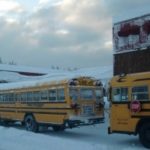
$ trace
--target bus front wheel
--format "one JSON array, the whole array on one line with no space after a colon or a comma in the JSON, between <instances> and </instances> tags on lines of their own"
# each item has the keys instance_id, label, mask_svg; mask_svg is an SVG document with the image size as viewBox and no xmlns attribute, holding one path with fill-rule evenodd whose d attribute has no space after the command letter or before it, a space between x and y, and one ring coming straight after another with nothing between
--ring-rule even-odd
<instances>
[{"instance_id":1,"label":"bus front wheel","mask_svg":"<svg viewBox=\"0 0 150 150\"><path fill-rule=\"evenodd\" d=\"M143 124L141 128L140 127L139 136L140 142L142 143L144 147L149 148L150 148L150 123L145 123L147 124Z\"/></svg>"},{"instance_id":2,"label":"bus front wheel","mask_svg":"<svg viewBox=\"0 0 150 150\"><path fill-rule=\"evenodd\" d=\"M36 121L33 116L34 115L27 115L25 118L24 123L27 131L39 132L38 131L38 125Z\"/></svg>"}]
</instances>

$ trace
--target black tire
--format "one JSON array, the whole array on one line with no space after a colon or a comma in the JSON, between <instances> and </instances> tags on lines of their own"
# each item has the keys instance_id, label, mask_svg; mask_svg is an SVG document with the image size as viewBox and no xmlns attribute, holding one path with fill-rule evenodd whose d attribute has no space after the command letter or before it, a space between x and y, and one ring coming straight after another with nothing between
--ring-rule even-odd
<instances>
[{"instance_id":1,"label":"black tire","mask_svg":"<svg viewBox=\"0 0 150 150\"><path fill-rule=\"evenodd\" d=\"M55 125L52 127L55 132L62 131L66 130L65 129L63 125Z\"/></svg>"},{"instance_id":2,"label":"black tire","mask_svg":"<svg viewBox=\"0 0 150 150\"><path fill-rule=\"evenodd\" d=\"M33 116L34 115L27 115L24 120L25 127L27 131L38 132L39 126L38 128L38 124Z\"/></svg>"},{"instance_id":3,"label":"black tire","mask_svg":"<svg viewBox=\"0 0 150 150\"><path fill-rule=\"evenodd\" d=\"M144 147L149 148L150 148L150 123L145 123L147 124L143 124L140 129L139 133L139 137L140 141L143 145Z\"/></svg>"}]
</instances>

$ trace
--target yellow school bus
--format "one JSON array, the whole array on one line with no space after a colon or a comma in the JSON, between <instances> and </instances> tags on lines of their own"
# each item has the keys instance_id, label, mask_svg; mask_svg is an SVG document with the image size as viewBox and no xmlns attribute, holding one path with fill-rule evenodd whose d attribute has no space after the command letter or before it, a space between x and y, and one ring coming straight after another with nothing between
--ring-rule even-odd
<instances>
[{"instance_id":1,"label":"yellow school bus","mask_svg":"<svg viewBox=\"0 0 150 150\"><path fill-rule=\"evenodd\" d=\"M104 122L103 91L103 87L101 81L95 79L90 77L79 77L75 78L64 79L60 78L55 81L51 80L37 81L32 81L17 83L9 83L0 85L0 122L7 123L19 121L25 126L27 130L36 132L39 130L39 126L44 125L48 127L50 126L56 131L63 130L67 128L73 128L78 126L98 124Z\"/></svg>"},{"instance_id":2,"label":"yellow school bus","mask_svg":"<svg viewBox=\"0 0 150 150\"><path fill-rule=\"evenodd\" d=\"M110 82L109 95L110 103L110 115L109 113L110 121L110 127L108 127L108 132L109 134L114 133L122 133L138 135L141 142L145 147L150 148L150 72L146 72L144 73L129 74L127 75L123 74L119 76L114 76Z\"/></svg>"}]
</instances>

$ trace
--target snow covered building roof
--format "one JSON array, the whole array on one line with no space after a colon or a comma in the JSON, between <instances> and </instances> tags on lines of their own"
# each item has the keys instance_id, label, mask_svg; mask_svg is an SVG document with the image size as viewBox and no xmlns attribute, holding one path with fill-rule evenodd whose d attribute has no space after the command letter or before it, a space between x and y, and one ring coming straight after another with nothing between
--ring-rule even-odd
<instances>
[{"instance_id":1,"label":"snow covered building roof","mask_svg":"<svg viewBox=\"0 0 150 150\"><path fill-rule=\"evenodd\" d=\"M45 75L47 75L49 71L45 69L31 67L23 66L14 65L0 64L0 83L14 82L15 81L26 80L35 78Z\"/></svg>"},{"instance_id":2,"label":"snow covered building roof","mask_svg":"<svg viewBox=\"0 0 150 150\"><path fill-rule=\"evenodd\" d=\"M12 72L27 76L39 76L44 75L48 73L48 70L44 69L37 68L24 66L12 65L0 64L0 71Z\"/></svg>"}]
</instances>

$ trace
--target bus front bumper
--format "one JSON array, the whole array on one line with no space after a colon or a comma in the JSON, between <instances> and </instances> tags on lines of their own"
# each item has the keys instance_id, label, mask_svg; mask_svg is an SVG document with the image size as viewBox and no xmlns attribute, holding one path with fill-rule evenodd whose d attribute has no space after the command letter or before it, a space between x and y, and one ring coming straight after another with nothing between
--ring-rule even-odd
<instances>
[{"instance_id":1,"label":"bus front bumper","mask_svg":"<svg viewBox=\"0 0 150 150\"><path fill-rule=\"evenodd\" d=\"M134 135L138 134L136 132L126 131L113 130L112 132L112 130L109 126L108 129L108 134L114 134L112 133L123 134Z\"/></svg>"},{"instance_id":2,"label":"bus front bumper","mask_svg":"<svg viewBox=\"0 0 150 150\"><path fill-rule=\"evenodd\" d=\"M67 128L71 128L81 126L95 125L96 124L104 123L104 117L72 117L68 120L66 120L65 125Z\"/></svg>"}]
</instances>

